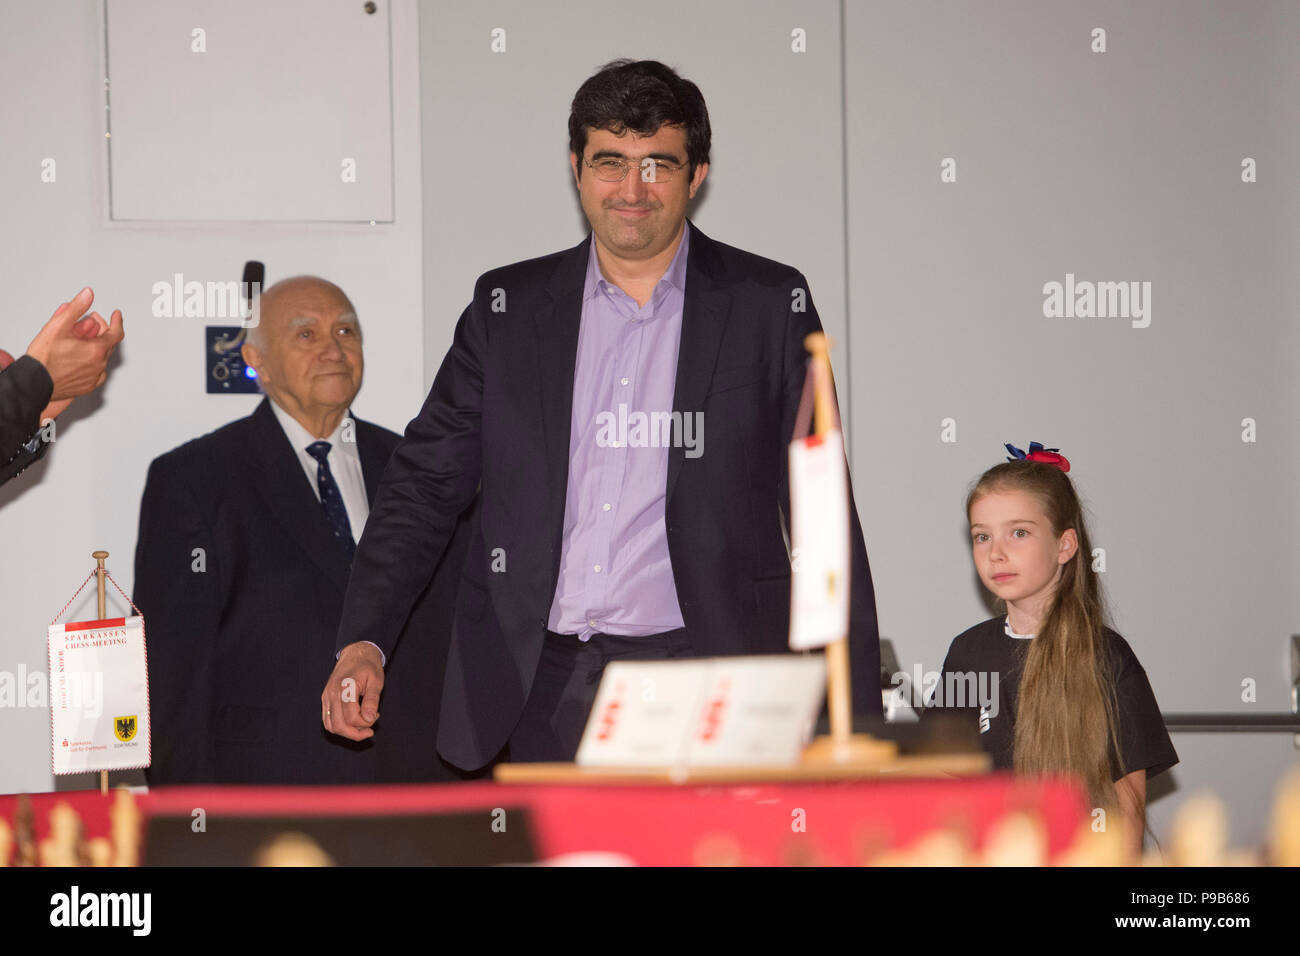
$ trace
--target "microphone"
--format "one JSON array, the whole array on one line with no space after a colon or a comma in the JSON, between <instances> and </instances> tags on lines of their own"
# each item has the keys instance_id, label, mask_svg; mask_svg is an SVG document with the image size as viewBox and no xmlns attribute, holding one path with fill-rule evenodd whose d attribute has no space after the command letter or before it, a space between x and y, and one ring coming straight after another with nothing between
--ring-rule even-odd
<instances>
[{"instance_id":1,"label":"microphone","mask_svg":"<svg viewBox=\"0 0 1300 956\"><path fill-rule=\"evenodd\" d=\"M244 263L241 291L245 299L247 310L251 316L255 301L260 296L265 276L265 264L256 260L249 260ZM242 347L247 338L247 327L241 327L236 335L228 338L223 336L214 343L214 351L221 357Z\"/></svg>"},{"instance_id":2,"label":"microphone","mask_svg":"<svg viewBox=\"0 0 1300 956\"><path fill-rule=\"evenodd\" d=\"M265 266L261 261L249 260L244 265L241 289L245 296L248 305L251 310L255 296L260 294L263 287L265 276Z\"/></svg>"}]
</instances>

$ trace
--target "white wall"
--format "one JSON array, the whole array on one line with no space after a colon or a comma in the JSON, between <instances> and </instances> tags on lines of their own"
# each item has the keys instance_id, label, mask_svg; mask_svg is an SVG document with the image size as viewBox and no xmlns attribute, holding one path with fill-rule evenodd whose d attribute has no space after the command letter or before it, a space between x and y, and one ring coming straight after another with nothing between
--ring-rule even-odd
<instances>
[{"instance_id":1,"label":"white wall","mask_svg":"<svg viewBox=\"0 0 1300 956\"><path fill-rule=\"evenodd\" d=\"M96 2L0 3L0 207L5 211L0 246L7 295L0 317L0 345L20 355L54 307L88 283L95 289L97 309L124 311L126 336L108 383L97 395L77 402L57 422L57 441L45 459L0 491L0 607L0 671L46 670L45 628L92 566L91 550L108 549L110 573L129 595L140 497L148 465L155 456L253 410L258 397L205 395L201 319L153 319L151 286L177 272L201 281L238 279L246 258L265 261L268 281L305 271L338 282L352 297L363 323L366 375L355 409L359 416L400 431L424 396L418 33L414 0L392 4L395 222L374 227L319 224L110 225L107 212L101 8ZM0 792L54 790L49 767L49 713L45 710L0 707ZM70 611L74 620L95 613L92 587ZM44 157L56 158L57 182L40 182ZM89 786L90 776L60 778L60 786Z\"/></svg>"}]
</instances>

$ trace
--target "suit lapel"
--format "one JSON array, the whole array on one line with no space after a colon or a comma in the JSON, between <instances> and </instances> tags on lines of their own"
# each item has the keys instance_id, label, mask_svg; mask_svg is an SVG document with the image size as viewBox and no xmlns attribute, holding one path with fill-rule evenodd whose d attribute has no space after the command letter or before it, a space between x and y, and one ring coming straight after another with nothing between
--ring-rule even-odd
<instances>
[{"instance_id":1,"label":"suit lapel","mask_svg":"<svg viewBox=\"0 0 1300 956\"><path fill-rule=\"evenodd\" d=\"M688 221L691 232L673 411L683 417L702 411L715 366L730 308L731 295L714 282L721 276L721 265L711 241ZM665 501L670 501L684 460L685 450L681 442L674 442L669 451Z\"/></svg>"},{"instance_id":2,"label":"suit lapel","mask_svg":"<svg viewBox=\"0 0 1300 956\"><path fill-rule=\"evenodd\" d=\"M574 381L582 307L582 297L591 241L589 237L563 255L547 287L547 299L535 315L541 395L541 401L551 515L556 515L553 532L557 536L561 533L567 484ZM556 555L560 551L556 538Z\"/></svg>"},{"instance_id":3,"label":"suit lapel","mask_svg":"<svg viewBox=\"0 0 1300 956\"><path fill-rule=\"evenodd\" d=\"M253 439L250 454L256 492L290 538L295 540L328 577L342 590L346 590L349 570L343 551L332 536L324 518L321 506L292 446L272 411L269 399L264 399L250 418Z\"/></svg>"},{"instance_id":4,"label":"suit lapel","mask_svg":"<svg viewBox=\"0 0 1300 956\"><path fill-rule=\"evenodd\" d=\"M393 449L385 449L371 432L369 424L359 421L349 408L348 415L355 424L357 448L361 463L368 505L373 506L381 477Z\"/></svg>"}]
</instances>

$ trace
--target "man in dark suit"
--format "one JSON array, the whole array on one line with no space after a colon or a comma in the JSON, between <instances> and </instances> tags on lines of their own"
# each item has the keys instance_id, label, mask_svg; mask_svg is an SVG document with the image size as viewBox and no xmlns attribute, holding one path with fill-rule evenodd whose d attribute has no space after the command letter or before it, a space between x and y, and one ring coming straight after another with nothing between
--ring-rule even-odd
<instances>
[{"instance_id":1,"label":"man in dark suit","mask_svg":"<svg viewBox=\"0 0 1300 956\"><path fill-rule=\"evenodd\" d=\"M44 429L67 408L73 399L96 389L107 379L107 360L124 336L121 312L114 312L110 323L96 313L84 314L93 302L93 292L88 286L57 309L23 355L16 360L6 351L0 348L0 423L0 485L19 474L44 455L50 442Z\"/></svg>"},{"instance_id":2,"label":"man in dark suit","mask_svg":"<svg viewBox=\"0 0 1300 956\"><path fill-rule=\"evenodd\" d=\"M399 435L351 416L350 407L363 379L360 325L343 290L323 280L300 276L274 285L261 298L260 317L243 351L266 396L253 414L159 457L151 464L142 503L135 569L135 601L146 620L153 742L149 783L358 783L382 780L451 778L436 756L434 735L456 574L436 574L410 625L422 633L398 654L394 674L402 689L383 720L395 738L361 746L324 733L313 712L321 680L327 672L355 544ZM464 545L453 543L442 563L458 570Z\"/></svg>"},{"instance_id":3,"label":"man in dark suit","mask_svg":"<svg viewBox=\"0 0 1300 956\"><path fill-rule=\"evenodd\" d=\"M441 754L459 767L480 767L506 746L512 760L572 760L604 665L611 660L783 652L788 649L791 565L783 530L789 510L787 455L806 374L805 336L822 327L797 270L711 240L685 219L686 206L708 174L709 122L699 88L656 61L615 61L586 81L574 99L569 123L572 171L593 235L573 249L491 271L480 278L427 400L392 458L358 553L339 629L339 661L320 698L325 727L352 740L369 739L384 679L381 656L389 653L459 514L482 487L457 600L438 742ZM857 511L853 508L850 652L856 712L879 714L879 647L872 584ZM344 699L344 681L355 681L361 700Z\"/></svg>"}]
</instances>

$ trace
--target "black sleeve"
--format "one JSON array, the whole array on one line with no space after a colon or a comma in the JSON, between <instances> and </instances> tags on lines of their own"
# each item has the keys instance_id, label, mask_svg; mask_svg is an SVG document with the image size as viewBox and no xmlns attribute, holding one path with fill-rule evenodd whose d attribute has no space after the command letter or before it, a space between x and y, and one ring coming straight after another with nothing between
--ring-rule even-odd
<instances>
[{"instance_id":1,"label":"black sleeve","mask_svg":"<svg viewBox=\"0 0 1300 956\"><path fill-rule=\"evenodd\" d=\"M420 412L410 423L387 465L354 557L339 626L336 651L358 641L372 641L388 659L418 597L428 585L462 514L476 497L482 470L481 423L484 365L487 355L486 303L490 298L484 276L479 279L473 302L459 319L452 343Z\"/></svg>"},{"instance_id":2,"label":"black sleeve","mask_svg":"<svg viewBox=\"0 0 1300 956\"><path fill-rule=\"evenodd\" d=\"M1115 692L1119 725L1118 734L1121 751L1120 765L1115 772L1116 780L1130 772L1145 769L1148 779L1174 766L1179 760L1168 733L1145 671L1126 641L1116 634L1111 648L1116 660Z\"/></svg>"},{"instance_id":3,"label":"black sleeve","mask_svg":"<svg viewBox=\"0 0 1300 956\"><path fill-rule=\"evenodd\" d=\"M152 763L146 775L151 786L211 782L216 779L212 726L214 649L221 610L219 556L199 502L175 460L166 455L151 464L142 501L135 559L134 601L145 621L152 735ZM200 573L195 569L195 548L202 548L205 566Z\"/></svg>"},{"instance_id":4,"label":"black sleeve","mask_svg":"<svg viewBox=\"0 0 1300 956\"><path fill-rule=\"evenodd\" d=\"M52 380L42 364L29 356L20 357L0 375L0 480L0 484L19 474L28 466L43 456L49 444L35 436L40 427L39 414L48 403L53 389Z\"/></svg>"}]
</instances>

